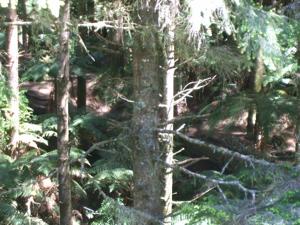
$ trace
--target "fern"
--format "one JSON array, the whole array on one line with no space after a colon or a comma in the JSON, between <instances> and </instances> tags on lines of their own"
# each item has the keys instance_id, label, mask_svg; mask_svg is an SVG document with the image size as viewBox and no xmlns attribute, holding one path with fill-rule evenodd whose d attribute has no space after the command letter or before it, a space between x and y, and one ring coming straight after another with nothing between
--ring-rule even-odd
<instances>
[{"instance_id":1,"label":"fern","mask_svg":"<svg viewBox=\"0 0 300 225\"><path fill-rule=\"evenodd\" d=\"M0 202L0 225L46 225L48 224L41 219L36 217L32 217L28 215L17 210L15 204L11 203L13 204L4 203Z\"/></svg>"},{"instance_id":2,"label":"fern","mask_svg":"<svg viewBox=\"0 0 300 225\"><path fill-rule=\"evenodd\" d=\"M93 167L88 171L94 176L88 180L86 184L87 187L91 187L96 190L99 189L108 187L110 191L111 192L120 189L128 189L132 181L133 174L132 170L129 170L125 168L106 168L102 165L104 161L100 160L93 165ZM103 164L106 165L108 164Z\"/></svg>"}]
</instances>

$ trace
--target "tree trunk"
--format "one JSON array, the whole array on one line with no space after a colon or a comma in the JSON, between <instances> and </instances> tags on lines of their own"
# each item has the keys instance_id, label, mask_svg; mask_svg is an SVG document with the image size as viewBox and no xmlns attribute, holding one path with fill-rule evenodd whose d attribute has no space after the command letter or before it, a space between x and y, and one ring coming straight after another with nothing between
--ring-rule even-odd
<instances>
[{"instance_id":1,"label":"tree trunk","mask_svg":"<svg viewBox=\"0 0 300 225\"><path fill-rule=\"evenodd\" d=\"M77 108L83 112L87 111L86 110L86 78L82 76L78 76L77 79Z\"/></svg>"},{"instance_id":2,"label":"tree trunk","mask_svg":"<svg viewBox=\"0 0 300 225\"><path fill-rule=\"evenodd\" d=\"M138 7L138 18L136 22L141 26L141 30L135 33L134 40L133 61L134 81L135 101L133 119L133 125L134 155L133 159L134 181L134 190L133 195L135 208L166 224L171 224L172 200L172 169L166 167L166 163L172 164L173 158L173 134L161 135L161 143L159 142L157 133L155 131L158 127L160 121L165 121L173 119L174 113L173 99L174 85L175 57L174 55L175 17L177 12L178 2L177 0L166 1L162 7L166 11L168 16L164 18L163 24L159 24L159 10L155 9L156 1L142 0ZM158 224L157 221L147 219L139 220L137 224L145 225ZM160 93L163 92L163 108L162 113L159 113ZM159 32L164 30L165 40L165 45L161 43ZM168 124L165 129L173 129L173 124ZM160 86L163 80L163 90ZM166 49L161 49L163 45ZM164 55L162 51L166 51Z\"/></svg>"},{"instance_id":3,"label":"tree trunk","mask_svg":"<svg viewBox=\"0 0 300 225\"><path fill-rule=\"evenodd\" d=\"M70 5L69 0L65 0L63 5L61 5L60 12L60 53L59 64L60 62L59 72L57 80L57 115L58 117L57 144L59 159L58 177L59 181L59 191L60 213L60 225L72 225L71 219L72 215L71 196L70 170L69 157L69 137L68 128L69 112L68 108L69 90L69 30L68 25L70 18Z\"/></svg>"},{"instance_id":4,"label":"tree trunk","mask_svg":"<svg viewBox=\"0 0 300 225\"><path fill-rule=\"evenodd\" d=\"M247 136L249 137L253 137L255 141L255 148L260 151L263 147L263 143L265 142L264 137L263 129L262 129L260 121L261 121L260 116L261 116L257 106L256 100L254 99L254 103L252 104L251 105L248 113L247 126ZM263 77L265 70L262 52L262 49L260 48L257 55L255 69L253 73L253 77L251 83L251 88L254 94L258 94L262 91L262 87ZM258 97L254 96L254 98Z\"/></svg>"},{"instance_id":5,"label":"tree trunk","mask_svg":"<svg viewBox=\"0 0 300 225\"><path fill-rule=\"evenodd\" d=\"M10 119L11 123L10 138L11 151L13 156L17 156L16 150L19 139L19 86L18 63L19 58L18 51L18 26L16 25L10 24L7 29L7 43L8 65L8 86L11 92L9 101L10 109ZM17 22L18 19L16 7L17 7L17 1L9 0L8 18L8 22Z\"/></svg>"},{"instance_id":6,"label":"tree trunk","mask_svg":"<svg viewBox=\"0 0 300 225\"><path fill-rule=\"evenodd\" d=\"M296 125L295 131L296 141L295 151L298 152L300 151L300 117L299 113L300 113L299 111L298 114Z\"/></svg>"},{"instance_id":7,"label":"tree trunk","mask_svg":"<svg viewBox=\"0 0 300 225\"><path fill-rule=\"evenodd\" d=\"M158 15L154 8L156 1L142 0L138 6L138 18L136 22L141 25L141 30L137 31L134 36L133 61L134 88L135 100L133 115L133 122L132 126L133 130L133 161L134 183L133 199L135 208L158 220L163 220L163 212L161 196L164 185L162 182L162 168L160 160L161 154L156 129L159 123L159 91L160 79L159 58L160 56L158 44ZM143 225L158 224L146 218L141 218L136 224Z\"/></svg>"},{"instance_id":8,"label":"tree trunk","mask_svg":"<svg viewBox=\"0 0 300 225\"><path fill-rule=\"evenodd\" d=\"M83 76L78 76L77 79L77 109L83 112L86 112L86 77L85 75ZM95 8L94 1L92 0L85 0L79 2L80 6L79 7L79 15L84 15L88 21L93 22L94 20ZM79 28L80 35L84 40L87 36L88 38L89 29L83 28Z\"/></svg>"},{"instance_id":9,"label":"tree trunk","mask_svg":"<svg viewBox=\"0 0 300 225\"><path fill-rule=\"evenodd\" d=\"M263 77L265 70L265 69L262 52L262 48L260 48L258 52L258 54L256 64L256 68L254 76L254 91L255 93L259 93L262 91L263 81ZM260 151L263 150L265 139L266 138L261 125L261 115L258 109L257 104L256 106L256 114L255 125L254 130L255 144L256 149Z\"/></svg>"},{"instance_id":10,"label":"tree trunk","mask_svg":"<svg viewBox=\"0 0 300 225\"><path fill-rule=\"evenodd\" d=\"M22 27L22 41L24 52L25 57L28 57L29 51L29 36L30 36L29 32L29 28L25 25L23 26ZM21 9L22 20L27 21L27 14L26 1L28 0L22 0L21 2L20 0L21 7L22 11Z\"/></svg>"},{"instance_id":11,"label":"tree trunk","mask_svg":"<svg viewBox=\"0 0 300 225\"><path fill-rule=\"evenodd\" d=\"M117 72L121 72L123 71L124 63L123 45L123 16L120 12L116 19L118 28L115 29L113 33L113 41L115 45L111 47L116 52L113 56L113 64L114 68L117 68ZM122 7L122 0L115 0L114 4L116 5L116 8L118 8Z\"/></svg>"},{"instance_id":12,"label":"tree trunk","mask_svg":"<svg viewBox=\"0 0 300 225\"><path fill-rule=\"evenodd\" d=\"M174 44L175 38L175 21L178 8L178 0L170 0L165 2L165 4L162 8L166 11L168 16L164 17L165 29L165 33L164 33L166 40L166 51L165 68L166 72L164 76L164 84L163 101L164 108L162 121L165 122L174 119L174 84L175 62L175 48ZM164 177L163 180L164 186L162 202L163 208L164 224L171 225L172 202L173 188L173 175L172 168L165 167L162 173ZM173 161L173 134L162 134L162 143L163 159L167 165L172 165ZM169 124L165 126L165 130L173 130L173 124Z\"/></svg>"}]
</instances>

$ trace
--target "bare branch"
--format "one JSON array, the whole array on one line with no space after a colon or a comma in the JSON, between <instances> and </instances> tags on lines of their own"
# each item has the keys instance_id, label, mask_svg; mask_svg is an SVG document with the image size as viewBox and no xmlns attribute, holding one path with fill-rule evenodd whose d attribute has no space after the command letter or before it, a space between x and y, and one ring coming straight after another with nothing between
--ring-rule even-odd
<instances>
[{"instance_id":1,"label":"bare branch","mask_svg":"<svg viewBox=\"0 0 300 225\"><path fill-rule=\"evenodd\" d=\"M202 157L198 158L189 158L175 163L180 166L188 167L202 160L207 160L210 158L206 157Z\"/></svg>"},{"instance_id":2,"label":"bare branch","mask_svg":"<svg viewBox=\"0 0 300 225\"><path fill-rule=\"evenodd\" d=\"M5 22L3 23L5 26L14 25L23 26L30 25L31 25L35 22L29 21L17 21L13 22Z\"/></svg>"},{"instance_id":3,"label":"bare branch","mask_svg":"<svg viewBox=\"0 0 300 225\"><path fill-rule=\"evenodd\" d=\"M208 78L205 79L192 82L188 83L182 90L175 95L174 95L173 99L174 99L173 105L177 105L178 104L184 99L190 95L193 91L198 90L208 85L216 76ZM175 100L176 97L179 97L179 99ZM194 85L191 87L189 86Z\"/></svg>"},{"instance_id":4,"label":"bare branch","mask_svg":"<svg viewBox=\"0 0 300 225\"><path fill-rule=\"evenodd\" d=\"M80 23L76 26L81 27L94 28L96 32L97 31L105 27L106 28L120 29L127 30L132 30L133 28L133 24L129 24L126 26L121 26L121 28L118 24L118 21L99 21L97 22L88 22Z\"/></svg>"},{"instance_id":5,"label":"bare branch","mask_svg":"<svg viewBox=\"0 0 300 225\"><path fill-rule=\"evenodd\" d=\"M191 138L188 136L184 134L177 131L170 130L158 129L158 132L163 133L170 133L176 135L182 139L188 142L199 146L203 146L207 147L214 153L218 153L231 157L237 158L241 160L245 161L251 164L257 164L263 166L274 166L276 165L272 163L265 160L255 159L253 156L241 154L242 153L235 152L226 148L217 146L213 144L208 143L200 139Z\"/></svg>"},{"instance_id":6,"label":"bare branch","mask_svg":"<svg viewBox=\"0 0 300 225\"><path fill-rule=\"evenodd\" d=\"M199 179L204 180L213 184L218 185L224 185L236 187L242 191L246 193L250 193L253 199L252 200L254 201L257 191L253 189L249 189L244 186L243 186L241 182L237 180L228 181L221 178L219 179L214 178L201 174L193 172L183 167L181 167L177 165L172 165L165 163L168 167L170 167L174 169L178 169L182 172L192 177L198 178Z\"/></svg>"},{"instance_id":7,"label":"bare branch","mask_svg":"<svg viewBox=\"0 0 300 225\"><path fill-rule=\"evenodd\" d=\"M208 114L200 114L198 115L193 115L185 116L177 117L171 120L169 120L161 124L163 126L168 125L166 124L171 124L176 122L190 120L198 120L207 118L210 115Z\"/></svg>"}]
</instances>

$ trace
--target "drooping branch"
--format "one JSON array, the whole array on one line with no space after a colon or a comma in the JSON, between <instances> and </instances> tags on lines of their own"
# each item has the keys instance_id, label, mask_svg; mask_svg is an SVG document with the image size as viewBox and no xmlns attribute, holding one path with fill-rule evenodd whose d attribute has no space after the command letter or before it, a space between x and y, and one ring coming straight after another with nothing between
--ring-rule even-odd
<instances>
[{"instance_id":1,"label":"drooping branch","mask_svg":"<svg viewBox=\"0 0 300 225\"><path fill-rule=\"evenodd\" d=\"M192 138L180 132L174 130L170 130L158 129L158 132L163 133L171 133L190 143L195 145L208 147L213 153L217 153L230 157L234 156L234 157L249 163L251 165L255 164L263 166L270 166L274 167L276 165L272 163L265 160L257 159L256 160L253 156L247 155L242 154L231 150L227 148L222 147L212 144L206 142L200 139L198 139Z\"/></svg>"}]
</instances>

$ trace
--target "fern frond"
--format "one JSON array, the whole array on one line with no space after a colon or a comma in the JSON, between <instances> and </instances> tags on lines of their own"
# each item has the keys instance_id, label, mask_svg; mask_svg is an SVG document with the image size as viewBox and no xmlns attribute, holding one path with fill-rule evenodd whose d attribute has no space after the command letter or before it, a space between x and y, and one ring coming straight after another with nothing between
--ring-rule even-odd
<instances>
[{"instance_id":1,"label":"fern frond","mask_svg":"<svg viewBox=\"0 0 300 225\"><path fill-rule=\"evenodd\" d=\"M36 217L32 217L23 213L16 209L16 206L13 204L6 203L0 202L0 216L1 222L0 220L0 225L49 225L41 219Z\"/></svg>"}]
</instances>

